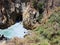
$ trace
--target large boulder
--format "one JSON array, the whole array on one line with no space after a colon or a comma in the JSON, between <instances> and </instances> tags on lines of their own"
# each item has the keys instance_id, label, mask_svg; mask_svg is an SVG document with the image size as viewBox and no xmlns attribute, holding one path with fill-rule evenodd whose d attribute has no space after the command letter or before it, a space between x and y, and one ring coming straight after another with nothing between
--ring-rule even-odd
<instances>
[{"instance_id":1,"label":"large boulder","mask_svg":"<svg viewBox=\"0 0 60 45\"><path fill-rule=\"evenodd\" d=\"M23 21L24 27L28 29L32 29L35 28L35 24L37 23L37 19L39 15L38 11L33 8L32 8L29 4L26 9L23 13Z\"/></svg>"},{"instance_id":2,"label":"large boulder","mask_svg":"<svg viewBox=\"0 0 60 45\"><path fill-rule=\"evenodd\" d=\"M1 8L0 13L1 17L0 20L1 24L0 22L0 29L4 29L12 25L21 20L22 20L22 16L21 7L20 0L14 0L16 1L8 0L4 1L6 0L2 1L5 3L2 4L3 8L1 6L0 10ZM8 9L7 7L8 5ZM2 13L1 11L2 9ZM7 3L8 3L8 4L7 5ZM3 19L2 20L2 18L3 18Z\"/></svg>"}]
</instances>

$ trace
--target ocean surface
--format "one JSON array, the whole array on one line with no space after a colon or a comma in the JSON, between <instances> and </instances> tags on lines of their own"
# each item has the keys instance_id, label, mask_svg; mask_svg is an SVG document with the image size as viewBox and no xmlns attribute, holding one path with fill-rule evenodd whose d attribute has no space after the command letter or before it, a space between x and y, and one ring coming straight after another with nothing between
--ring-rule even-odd
<instances>
[{"instance_id":1,"label":"ocean surface","mask_svg":"<svg viewBox=\"0 0 60 45\"><path fill-rule=\"evenodd\" d=\"M0 34L3 35L8 38L14 38L15 37L24 38L24 34L25 36L28 32L27 29L24 28L22 22L19 22L11 26L6 29L0 29Z\"/></svg>"}]
</instances>

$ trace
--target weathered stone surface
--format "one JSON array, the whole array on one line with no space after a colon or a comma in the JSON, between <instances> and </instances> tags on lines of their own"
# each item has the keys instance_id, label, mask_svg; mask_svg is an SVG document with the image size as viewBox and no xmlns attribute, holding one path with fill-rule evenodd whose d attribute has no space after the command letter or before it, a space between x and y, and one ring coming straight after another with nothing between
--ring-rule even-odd
<instances>
[{"instance_id":1,"label":"weathered stone surface","mask_svg":"<svg viewBox=\"0 0 60 45\"><path fill-rule=\"evenodd\" d=\"M24 27L31 28L36 24L38 16L39 16L39 12L35 9L34 10L33 6L30 6L33 4L29 4L33 1L34 1L34 0L1 0L0 3L0 15L4 15L0 18L0 24L1 22L0 27L1 28L6 28L16 23L16 21L19 21L23 19L23 21ZM44 4L45 8L45 12L46 10L47 14L50 9L54 9L56 6L60 6L60 0L35 0L36 2L40 3L38 2L43 2L45 5ZM23 12L23 2L25 4L24 8L25 10ZM47 1L47 2L46 3L46 1ZM28 2L29 2L29 3L28 4ZM23 14L22 15L22 13L23 13ZM2 18L3 18L3 19L2 20ZM1 26L1 24L2 24L2 25Z\"/></svg>"},{"instance_id":2,"label":"weathered stone surface","mask_svg":"<svg viewBox=\"0 0 60 45\"><path fill-rule=\"evenodd\" d=\"M25 28L29 29L33 29L37 21L36 21L39 15L38 11L33 8L29 5L28 5L26 9L23 13L23 23Z\"/></svg>"},{"instance_id":3,"label":"weathered stone surface","mask_svg":"<svg viewBox=\"0 0 60 45\"><path fill-rule=\"evenodd\" d=\"M8 27L16 23L18 19L19 21L21 17L20 15L22 15L21 8L20 0L18 1L19 0L12 1L14 0L1 0L0 3L0 29L3 29ZM18 4L18 2L19 2L19 3Z\"/></svg>"}]
</instances>

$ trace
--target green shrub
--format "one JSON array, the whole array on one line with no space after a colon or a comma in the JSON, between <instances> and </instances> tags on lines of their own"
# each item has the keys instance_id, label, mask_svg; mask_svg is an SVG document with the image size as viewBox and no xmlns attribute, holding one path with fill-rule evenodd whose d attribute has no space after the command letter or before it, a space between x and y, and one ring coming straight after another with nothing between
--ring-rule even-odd
<instances>
[{"instance_id":1,"label":"green shrub","mask_svg":"<svg viewBox=\"0 0 60 45\"><path fill-rule=\"evenodd\" d=\"M32 3L33 6L36 10L37 8L37 4L39 3L35 1L37 0L33 0Z\"/></svg>"},{"instance_id":2,"label":"green shrub","mask_svg":"<svg viewBox=\"0 0 60 45\"><path fill-rule=\"evenodd\" d=\"M38 8L40 14L42 14L44 11L44 3L41 3L41 2L37 4L37 8Z\"/></svg>"},{"instance_id":3,"label":"green shrub","mask_svg":"<svg viewBox=\"0 0 60 45\"><path fill-rule=\"evenodd\" d=\"M34 0L33 1L32 3L34 8L40 11L38 12L41 14L42 14L44 10L44 3L40 2L37 2Z\"/></svg>"},{"instance_id":4,"label":"green shrub","mask_svg":"<svg viewBox=\"0 0 60 45\"><path fill-rule=\"evenodd\" d=\"M38 29L35 30L36 33L37 33L37 35L44 37L43 40L47 39L46 43L48 42L48 44L50 44L50 45L60 45L60 15L59 12L56 12L51 15L48 20L48 22L45 23L44 25L40 25L40 27L38 27ZM42 45L47 45L47 44L44 44L42 43ZM43 41L42 42L43 42ZM49 41L49 42L48 42Z\"/></svg>"}]
</instances>

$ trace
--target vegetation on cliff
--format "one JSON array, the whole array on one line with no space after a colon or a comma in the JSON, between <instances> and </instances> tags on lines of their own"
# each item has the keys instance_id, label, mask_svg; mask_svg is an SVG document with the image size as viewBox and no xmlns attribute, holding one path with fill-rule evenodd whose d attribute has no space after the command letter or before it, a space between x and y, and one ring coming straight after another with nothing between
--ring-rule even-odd
<instances>
[{"instance_id":1,"label":"vegetation on cliff","mask_svg":"<svg viewBox=\"0 0 60 45\"><path fill-rule=\"evenodd\" d=\"M21 43L24 45L60 45L60 11L56 12L55 12L52 14L51 15L48 19L48 21L44 24L40 23L42 24L37 28L31 31L30 30L30 34L25 36L24 40L25 38L24 42Z\"/></svg>"},{"instance_id":2,"label":"vegetation on cliff","mask_svg":"<svg viewBox=\"0 0 60 45\"><path fill-rule=\"evenodd\" d=\"M49 17L48 22L45 23L45 24L40 25L40 27L37 28L35 31L37 33L37 35L41 36L41 37L43 37L43 39L46 39L48 41L49 45L60 45L60 11L59 12L55 12ZM40 37L39 37L40 38ZM47 42L46 43L47 43ZM47 45L47 44L46 44Z\"/></svg>"},{"instance_id":3,"label":"vegetation on cliff","mask_svg":"<svg viewBox=\"0 0 60 45\"><path fill-rule=\"evenodd\" d=\"M60 5L56 3L56 2L59 2L56 0L56 2L54 0L51 0L51 1L50 0L45 0L45 1L43 0L43 2L40 2L39 0L37 1L37 0L33 1L32 5L31 2L30 3L28 2L27 6L25 7L26 9L24 12L22 12L23 14L22 15L23 15L23 23L24 23L24 27L28 29L33 29L31 31L29 31L29 34L24 36L26 38L20 39L20 38L14 38L5 43L6 45L60 45L60 10L57 11L55 11L55 9L58 6L59 7ZM20 13L19 13L19 16L16 17L14 21L15 21L20 18L21 15L20 15ZM41 20L46 18L46 20L43 21L43 23L41 23ZM14 13L12 17L12 19L13 19L15 12ZM35 29L36 26L37 28ZM37 14L37 12L39 13ZM50 13L51 11L52 13ZM45 23L44 21L46 21ZM37 25L39 25L38 27ZM16 11L18 11L16 10ZM37 16L37 15L39 15ZM43 16L45 16L43 17ZM50 2L50 3L49 3ZM20 10L21 11L21 10ZM17 13L17 12L16 12ZM18 14L17 14L18 15ZM16 15L15 16L16 16ZM19 18L18 17L19 17ZM47 18L46 18L47 17ZM47 21L46 21L47 20ZM12 21L11 21L12 22Z\"/></svg>"},{"instance_id":4,"label":"vegetation on cliff","mask_svg":"<svg viewBox=\"0 0 60 45\"><path fill-rule=\"evenodd\" d=\"M12 45L60 45L60 11L56 11L58 12L55 12L52 14L51 15L48 19L48 21L44 24L40 23L42 24L37 28L28 32L30 33L27 35L24 36L26 37L22 39L18 38L11 39L10 42L9 40L7 44L6 42L7 45L11 44Z\"/></svg>"}]
</instances>

